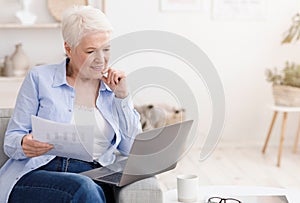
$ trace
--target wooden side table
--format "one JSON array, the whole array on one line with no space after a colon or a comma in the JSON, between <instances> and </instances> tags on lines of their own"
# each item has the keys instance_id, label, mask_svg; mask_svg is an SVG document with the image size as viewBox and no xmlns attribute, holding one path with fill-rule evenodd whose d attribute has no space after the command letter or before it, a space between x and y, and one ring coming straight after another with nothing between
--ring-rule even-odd
<instances>
[{"instance_id":1,"label":"wooden side table","mask_svg":"<svg viewBox=\"0 0 300 203\"><path fill-rule=\"evenodd\" d=\"M269 129L264 145L262 151L262 153L265 153L272 131L278 112L282 112L283 113L283 117L281 129L280 140L278 153L277 166L280 167L281 158L282 150L284 139L285 130L286 126L287 114L290 112L300 112L300 107L294 107L276 106L271 106L274 112L273 116ZM300 121L299 123L295 140L293 148L293 151L296 152L299 139L300 129Z\"/></svg>"}]
</instances>

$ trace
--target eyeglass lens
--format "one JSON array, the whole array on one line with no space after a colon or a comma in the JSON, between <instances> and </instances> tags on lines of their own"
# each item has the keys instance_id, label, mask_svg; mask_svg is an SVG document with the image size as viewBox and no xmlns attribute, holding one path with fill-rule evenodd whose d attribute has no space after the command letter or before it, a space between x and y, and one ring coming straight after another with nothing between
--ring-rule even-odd
<instances>
[{"instance_id":1,"label":"eyeglass lens","mask_svg":"<svg viewBox=\"0 0 300 203\"><path fill-rule=\"evenodd\" d=\"M238 200L233 198L226 198L216 197L212 197L208 199L208 203L240 203L242 202Z\"/></svg>"}]
</instances>

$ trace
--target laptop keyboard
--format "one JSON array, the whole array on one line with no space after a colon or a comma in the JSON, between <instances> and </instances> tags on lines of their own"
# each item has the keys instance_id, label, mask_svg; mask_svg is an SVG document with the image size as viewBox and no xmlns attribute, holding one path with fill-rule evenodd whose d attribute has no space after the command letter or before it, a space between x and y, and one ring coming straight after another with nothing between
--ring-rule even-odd
<instances>
[{"instance_id":1,"label":"laptop keyboard","mask_svg":"<svg viewBox=\"0 0 300 203\"><path fill-rule=\"evenodd\" d=\"M122 173L121 172L118 172L114 173L110 175L104 176L97 179L101 180L111 182L117 183L120 182L122 175Z\"/></svg>"}]
</instances>

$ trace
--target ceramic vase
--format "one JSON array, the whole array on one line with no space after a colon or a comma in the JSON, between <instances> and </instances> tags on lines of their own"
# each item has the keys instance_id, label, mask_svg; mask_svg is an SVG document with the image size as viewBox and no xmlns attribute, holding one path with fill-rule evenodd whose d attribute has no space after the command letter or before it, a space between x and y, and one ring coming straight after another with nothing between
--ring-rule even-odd
<instances>
[{"instance_id":1,"label":"ceramic vase","mask_svg":"<svg viewBox=\"0 0 300 203\"><path fill-rule=\"evenodd\" d=\"M4 63L3 72L3 76L10 77L14 75L13 70L13 66L11 58L9 56L5 56Z\"/></svg>"},{"instance_id":2,"label":"ceramic vase","mask_svg":"<svg viewBox=\"0 0 300 203\"><path fill-rule=\"evenodd\" d=\"M14 76L24 76L29 68L30 63L28 58L26 54L25 53L22 48L22 44L20 43L18 44L16 44L14 53L13 53L11 57L13 68L13 72Z\"/></svg>"}]
</instances>

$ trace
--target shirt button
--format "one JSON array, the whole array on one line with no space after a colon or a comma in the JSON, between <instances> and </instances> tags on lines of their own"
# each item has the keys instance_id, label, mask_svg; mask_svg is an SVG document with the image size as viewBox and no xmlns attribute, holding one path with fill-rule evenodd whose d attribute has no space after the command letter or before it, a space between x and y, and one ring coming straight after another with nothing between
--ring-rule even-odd
<instances>
[{"instance_id":1,"label":"shirt button","mask_svg":"<svg viewBox=\"0 0 300 203\"><path fill-rule=\"evenodd\" d=\"M72 110L70 109L67 111L72 112Z\"/></svg>"},{"instance_id":2,"label":"shirt button","mask_svg":"<svg viewBox=\"0 0 300 203\"><path fill-rule=\"evenodd\" d=\"M18 177L15 179L18 180L20 178Z\"/></svg>"}]
</instances>

